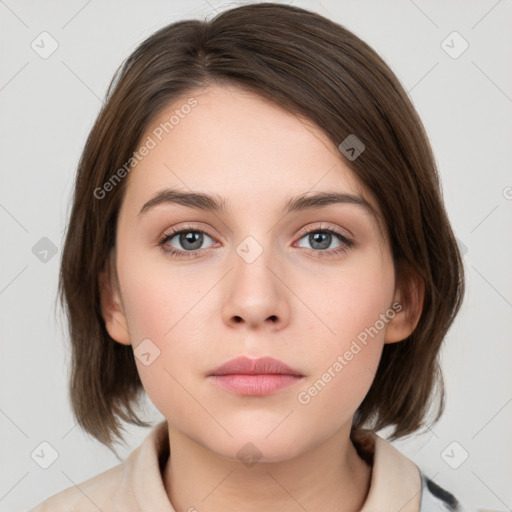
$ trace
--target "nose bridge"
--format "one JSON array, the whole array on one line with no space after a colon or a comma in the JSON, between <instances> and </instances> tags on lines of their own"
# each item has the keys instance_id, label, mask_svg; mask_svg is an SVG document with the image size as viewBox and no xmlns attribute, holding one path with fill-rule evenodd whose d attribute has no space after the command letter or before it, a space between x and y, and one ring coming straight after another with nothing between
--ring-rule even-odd
<instances>
[{"instance_id":1,"label":"nose bridge","mask_svg":"<svg viewBox=\"0 0 512 512\"><path fill-rule=\"evenodd\" d=\"M233 270L230 282L230 286L223 306L225 321L238 323L242 320L254 326L269 319L273 322L284 322L287 316L287 305L285 288L276 276L279 272L279 263L272 248L271 237L268 233L264 235L248 235L236 246L233 256Z\"/></svg>"},{"instance_id":2,"label":"nose bridge","mask_svg":"<svg viewBox=\"0 0 512 512\"><path fill-rule=\"evenodd\" d=\"M246 264L251 264L262 256L271 264L268 258L273 255L270 251L274 252L276 237L283 225L284 218L281 211L274 205L282 200L279 194L274 192L264 195L258 193L257 178L252 176L255 181L254 188L246 193L233 212L233 222L230 226L230 232L236 253Z\"/></svg>"},{"instance_id":3,"label":"nose bridge","mask_svg":"<svg viewBox=\"0 0 512 512\"><path fill-rule=\"evenodd\" d=\"M246 284L253 289L253 293L264 294L269 295L275 292L275 286L272 268L278 266L273 254L271 237L266 235L248 235L235 247L234 264L234 288L240 288Z\"/></svg>"},{"instance_id":4,"label":"nose bridge","mask_svg":"<svg viewBox=\"0 0 512 512\"><path fill-rule=\"evenodd\" d=\"M252 235L247 235L236 247L236 253L242 261L249 265L251 265L259 259L267 260L270 249L270 244L268 240L263 241L261 235L255 235L259 238L257 239ZM261 258L264 252L266 255L262 258ZM257 240L261 240L261 243Z\"/></svg>"}]
</instances>

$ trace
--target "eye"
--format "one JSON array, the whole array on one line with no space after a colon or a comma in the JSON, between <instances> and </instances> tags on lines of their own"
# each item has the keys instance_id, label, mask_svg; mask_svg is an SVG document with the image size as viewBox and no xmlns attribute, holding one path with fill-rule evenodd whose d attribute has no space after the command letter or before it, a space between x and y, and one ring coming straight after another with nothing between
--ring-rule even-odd
<instances>
[{"instance_id":1,"label":"eye","mask_svg":"<svg viewBox=\"0 0 512 512\"><path fill-rule=\"evenodd\" d=\"M187 226L182 228L173 229L168 233L164 234L158 243L164 252L178 258L196 257L202 249L207 249L213 246L215 242L214 238L205 231L191 226ZM336 256L346 251L354 245L354 242L348 238L341 232L333 228L320 227L305 233L299 240L298 246L306 248L322 257ZM210 240L210 244L205 247L202 245ZM303 245L302 239L308 245Z\"/></svg>"},{"instance_id":2,"label":"eye","mask_svg":"<svg viewBox=\"0 0 512 512\"><path fill-rule=\"evenodd\" d=\"M299 243L299 246L309 248L316 252L326 252L325 256L336 255L345 251L354 245L354 242L345 236L345 235L333 228L318 228L308 232L299 239L304 241L310 246L304 245Z\"/></svg>"},{"instance_id":3,"label":"eye","mask_svg":"<svg viewBox=\"0 0 512 512\"><path fill-rule=\"evenodd\" d=\"M209 240L213 242L213 238L204 231L199 229L187 226L187 227L173 230L169 233L164 234L158 243L164 251L178 257L187 257L194 256L194 252L212 246L203 247L203 244Z\"/></svg>"}]
</instances>

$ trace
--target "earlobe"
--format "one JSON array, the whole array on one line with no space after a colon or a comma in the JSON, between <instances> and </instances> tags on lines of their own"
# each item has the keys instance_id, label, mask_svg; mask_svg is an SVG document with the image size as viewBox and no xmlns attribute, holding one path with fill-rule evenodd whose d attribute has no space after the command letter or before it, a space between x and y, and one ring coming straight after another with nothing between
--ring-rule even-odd
<instances>
[{"instance_id":1,"label":"earlobe","mask_svg":"<svg viewBox=\"0 0 512 512\"><path fill-rule=\"evenodd\" d=\"M109 274L108 270L103 270L99 276L99 285L102 316L105 322L105 326L110 336L116 341L127 346L131 344L127 322L124 310L118 289L114 284Z\"/></svg>"},{"instance_id":2,"label":"earlobe","mask_svg":"<svg viewBox=\"0 0 512 512\"><path fill-rule=\"evenodd\" d=\"M416 272L406 284L409 293L405 295L402 291L402 288L398 286L395 295L393 304L401 305L393 309L395 314L388 324L386 330L385 343L394 343L402 341L412 334L418 323L423 309L424 295L424 281Z\"/></svg>"}]
</instances>

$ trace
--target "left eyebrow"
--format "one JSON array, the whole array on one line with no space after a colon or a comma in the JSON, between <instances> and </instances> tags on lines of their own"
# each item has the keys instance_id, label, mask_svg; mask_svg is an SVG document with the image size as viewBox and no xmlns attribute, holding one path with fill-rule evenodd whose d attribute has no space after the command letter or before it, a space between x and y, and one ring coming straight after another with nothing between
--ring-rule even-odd
<instances>
[{"instance_id":1,"label":"left eyebrow","mask_svg":"<svg viewBox=\"0 0 512 512\"><path fill-rule=\"evenodd\" d=\"M377 213L371 204L365 199L362 196L344 193L332 192L319 192L312 195L303 194L295 197L290 198L285 202L284 212L288 213L296 211L302 211L315 208L319 208L333 204L352 204L364 208L376 218L378 217Z\"/></svg>"},{"instance_id":2,"label":"left eyebrow","mask_svg":"<svg viewBox=\"0 0 512 512\"><path fill-rule=\"evenodd\" d=\"M158 192L149 200L143 205L138 215L139 216L158 205L167 204L176 204L196 209L224 213L227 209L227 203L225 199L218 196L199 192L185 192L172 189L165 189ZM295 197L287 198L284 204L283 211L286 214L294 212L324 207L333 204L351 204L364 208L376 218L378 218L377 213L371 204L361 196L344 193L332 192L319 192L311 195L303 194Z\"/></svg>"}]
</instances>

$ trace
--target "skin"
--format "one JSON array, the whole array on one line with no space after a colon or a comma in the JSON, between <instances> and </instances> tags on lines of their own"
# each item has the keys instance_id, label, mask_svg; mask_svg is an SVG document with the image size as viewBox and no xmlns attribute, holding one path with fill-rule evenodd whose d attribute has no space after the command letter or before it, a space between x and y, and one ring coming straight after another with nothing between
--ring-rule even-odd
<instances>
[{"instance_id":1,"label":"skin","mask_svg":"<svg viewBox=\"0 0 512 512\"><path fill-rule=\"evenodd\" d=\"M162 477L169 497L177 512L195 508L202 511L240 510L249 511L336 510L342 512L360 510L369 490L372 469L359 457L349 437L353 415L372 384L384 344L401 341L412 332L421 311L421 303L402 305L402 310L307 404L300 403L297 396L319 379L362 331L371 326L402 297L396 283L390 247L376 219L368 210L353 204L338 204L282 215L286 197L322 191L343 192L362 196L379 212L377 203L341 158L339 151L318 127L279 108L256 95L233 86L213 86L173 102L152 121L142 141L192 95L199 104L131 171L118 219L116 247L116 265L120 288L108 276L102 285L102 309L109 334L118 342L136 347L147 338L161 353L148 367L135 358L146 393L168 422L171 455ZM239 396L218 387L207 376L215 367L241 354L249 357L272 356L299 370L304 377L294 385L267 396ZM205 211L175 204L158 205L139 216L142 206L163 188L216 194L226 199L229 208L225 213ZM157 241L172 229L190 226L192 232L203 229L208 231L194 257L178 258L163 251ZM355 244L330 257L325 254L345 245L335 236L323 252L307 235L335 227ZM262 254L249 264L235 250L248 235L262 247ZM237 452L250 441L263 457L249 468L237 458ZM168 247L187 252L178 235L166 242Z\"/></svg>"}]
</instances>

